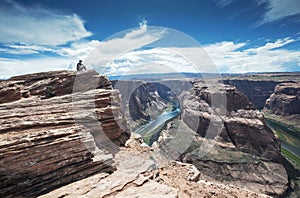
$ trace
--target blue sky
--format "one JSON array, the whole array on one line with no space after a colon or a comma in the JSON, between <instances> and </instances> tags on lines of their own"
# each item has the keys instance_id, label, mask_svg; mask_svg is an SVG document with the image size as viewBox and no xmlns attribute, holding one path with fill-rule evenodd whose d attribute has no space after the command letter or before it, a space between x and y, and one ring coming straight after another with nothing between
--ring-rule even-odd
<instances>
[{"instance_id":1,"label":"blue sky","mask_svg":"<svg viewBox=\"0 0 300 198\"><path fill-rule=\"evenodd\" d=\"M231 72L235 73L281 71L300 71L300 0L254 0L250 1L238 0L126 0L90 0L86 1L72 0L64 0L60 1L52 0L20 0L16 1L8 0L1 0L0 5L0 78L5 78L15 75L43 71L62 69L74 69L78 60L82 58L89 68L94 68L112 75L128 73L148 73L154 70L163 72L172 71L195 71L188 67L188 60L192 60L193 64L199 66L201 72L213 64L216 72ZM89 60L96 48L101 49L97 56L107 56L107 61L100 64L107 64L105 69ZM149 49L143 48L137 51L133 48L141 48L140 44L150 45L163 40L156 49ZM160 26L172 29L151 29L150 26ZM193 38L201 45L194 47ZM127 29L127 31L112 37L111 36ZM208 64L202 59L210 59ZM109 56L106 49L111 49ZM183 46L180 42L189 44ZM177 34L175 30L182 32ZM168 37L168 45L165 44ZM125 42L127 47L122 46ZM109 43L106 38L110 38Z\"/></svg>"}]
</instances>

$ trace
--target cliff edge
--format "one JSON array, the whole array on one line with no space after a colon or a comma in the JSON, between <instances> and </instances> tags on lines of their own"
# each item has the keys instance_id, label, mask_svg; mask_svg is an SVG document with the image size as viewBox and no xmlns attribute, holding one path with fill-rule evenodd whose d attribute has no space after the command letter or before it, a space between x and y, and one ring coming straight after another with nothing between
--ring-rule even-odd
<instances>
[{"instance_id":1,"label":"cliff edge","mask_svg":"<svg viewBox=\"0 0 300 198\"><path fill-rule=\"evenodd\" d=\"M136 196L151 197L225 197L269 197L263 194L279 196L285 192L288 184L287 174L282 164L282 158L279 152L279 145L273 133L265 127L263 117L245 97L232 87L226 87L223 91L227 98L227 112L221 112L222 130L218 139L214 139L213 134L207 134L207 126L216 119L215 111L220 113L220 109L211 107L212 95L221 94L201 83L193 82L193 90L184 94L181 117L169 123L167 128L162 132L157 147L148 148L141 146L140 138L130 133L125 115L119 90L113 89L110 81L104 76L99 75L95 70L85 72L61 71L46 72L19 76L0 82L0 197L75 197L79 196L92 197L132 197ZM155 102L155 110L165 108L159 97L168 96L163 86L150 84L133 97L145 97L146 103L137 103L137 105L148 107L148 103ZM184 139L177 147L170 148L168 144L177 123L181 123L186 134L182 134ZM204 156L197 155L208 141L216 146ZM181 162L166 159L162 152L168 152L168 156L176 155ZM194 140L189 143L189 136L190 132ZM179 96L182 89L175 91ZM181 82L173 86L178 88ZM143 93L150 90L147 96Z\"/></svg>"},{"instance_id":2,"label":"cliff edge","mask_svg":"<svg viewBox=\"0 0 300 198\"><path fill-rule=\"evenodd\" d=\"M130 135L126 129L126 124L119 103L115 102L119 100L119 94L117 90L113 90L108 79L94 71L78 73L70 71L59 71L55 72L48 72L19 76L0 82L0 163L0 197L7 197L24 196L28 197L37 196L50 191L56 188L87 177L100 172L111 173L116 169L113 163L113 155L118 152L119 146L123 146Z\"/></svg>"}]
</instances>

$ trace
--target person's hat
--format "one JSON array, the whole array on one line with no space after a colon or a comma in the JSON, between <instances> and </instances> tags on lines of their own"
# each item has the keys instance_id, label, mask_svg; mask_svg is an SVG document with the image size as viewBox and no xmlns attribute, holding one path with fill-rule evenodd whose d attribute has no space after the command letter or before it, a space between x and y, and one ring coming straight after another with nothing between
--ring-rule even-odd
<instances>
[{"instance_id":1,"label":"person's hat","mask_svg":"<svg viewBox=\"0 0 300 198\"><path fill-rule=\"evenodd\" d=\"M82 60L79 60L79 62L82 62Z\"/></svg>"}]
</instances>

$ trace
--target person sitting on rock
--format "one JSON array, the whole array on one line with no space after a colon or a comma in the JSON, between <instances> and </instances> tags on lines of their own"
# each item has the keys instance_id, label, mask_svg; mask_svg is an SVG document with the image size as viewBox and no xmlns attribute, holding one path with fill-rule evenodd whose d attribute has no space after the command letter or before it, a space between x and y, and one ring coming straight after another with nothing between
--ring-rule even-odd
<instances>
[{"instance_id":1,"label":"person sitting on rock","mask_svg":"<svg viewBox=\"0 0 300 198\"><path fill-rule=\"evenodd\" d=\"M82 60L79 60L78 64L77 62L77 71L81 71L86 70L86 67L82 64Z\"/></svg>"}]
</instances>

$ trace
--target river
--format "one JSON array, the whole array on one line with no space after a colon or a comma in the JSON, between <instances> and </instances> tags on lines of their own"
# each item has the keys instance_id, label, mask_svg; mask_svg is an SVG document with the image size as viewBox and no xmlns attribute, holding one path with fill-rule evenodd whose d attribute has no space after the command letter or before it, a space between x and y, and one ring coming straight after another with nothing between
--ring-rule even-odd
<instances>
[{"instance_id":1,"label":"river","mask_svg":"<svg viewBox=\"0 0 300 198\"><path fill-rule=\"evenodd\" d=\"M283 135L285 140L281 142L282 147L300 158L300 133L295 130L282 125L269 119L266 119L267 126L274 130L278 132Z\"/></svg>"},{"instance_id":2,"label":"river","mask_svg":"<svg viewBox=\"0 0 300 198\"><path fill-rule=\"evenodd\" d=\"M145 143L146 143L151 146L153 142L157 140L159 136L161 131L165 128L167 123L171 120L176 117L180 114L180 110L178 106L174 106L172 110L170 111L166 111L164 112L156 118L148 123L136 129L134 132L140 134L143 138ZM281 142L282 147L300 158L300 133L296 131L295 130L282 125L269 119L266 119L266 122L267 126L274 130L278 132L284 136L285 141Z\"/></svg>"},{"instance_id":3,"label":"river","mask_svg":"<svg viewBox=\"0 0 300 198\"><path fill-rule=\"evenodd\" d=\"M165 128L167 123L171 120L176 117L180 114L180 110L179 107L175 106L174 107L171 111L166 111L164 112L156 118L148 123L148 124L142 126L135 130L134 132L140 134L143 138L145 143L146 143L151 146L153 143L153 142L157 140L159 136L161 131Z\"/></svg>"}]
</instances>

